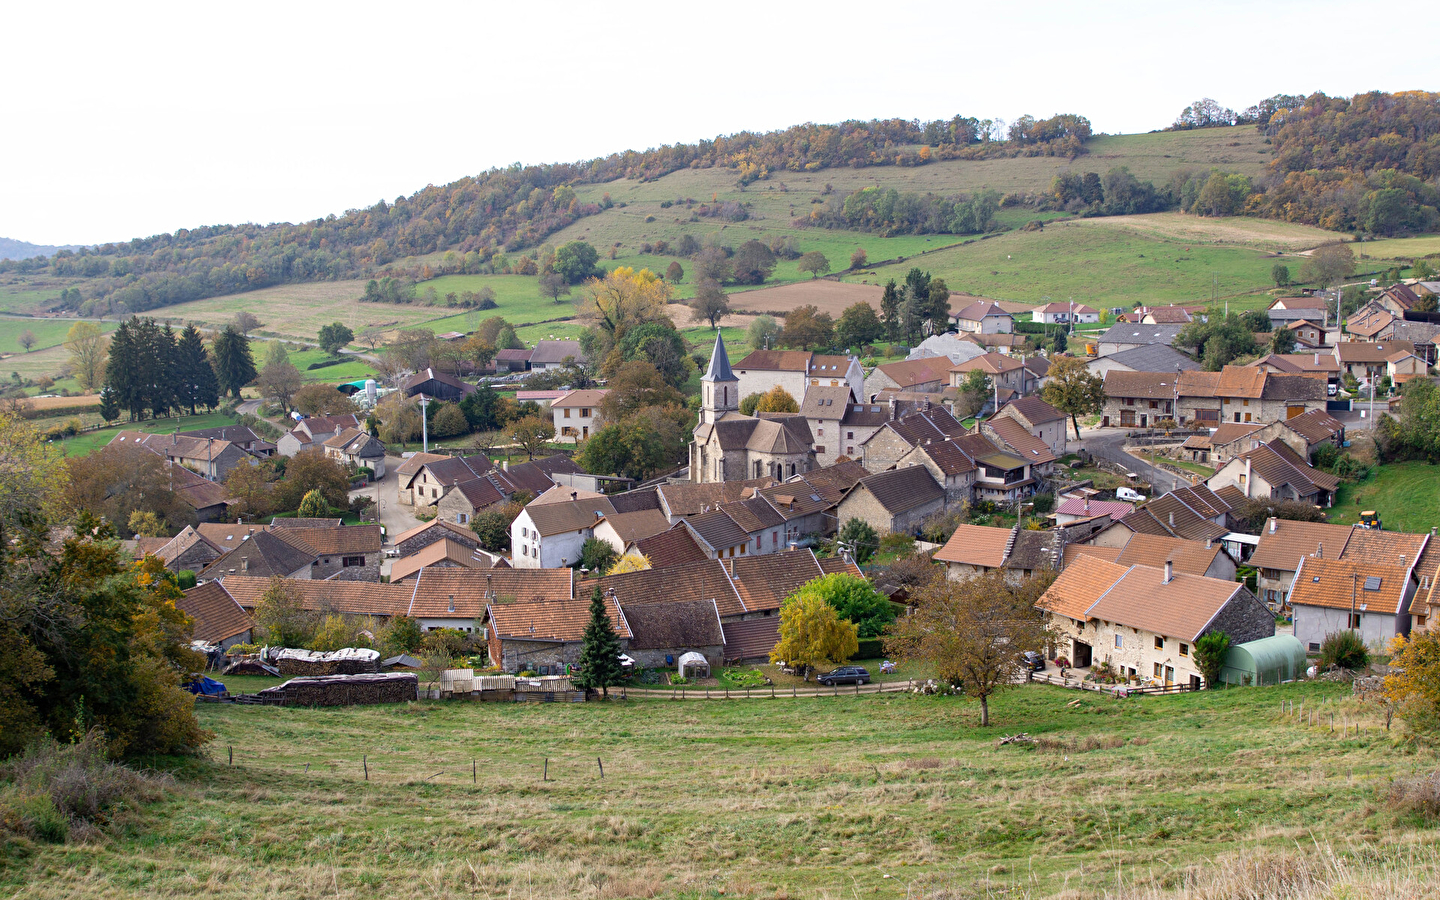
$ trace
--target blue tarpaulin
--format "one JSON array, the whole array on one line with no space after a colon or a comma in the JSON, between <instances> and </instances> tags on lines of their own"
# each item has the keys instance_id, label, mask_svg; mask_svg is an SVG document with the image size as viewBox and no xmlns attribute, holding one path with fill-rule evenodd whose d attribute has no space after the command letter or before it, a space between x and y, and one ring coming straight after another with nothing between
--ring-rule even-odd
<instances>
[{"instance_id":1,"label":"blue tarpaulin","mask_svg":"<svg viewBox=\"0 0 1440 900\"><path fill-rule=\"evenodd\" d=\"M195 694L200 695L219 695L226 692L226 688L224 684L207 677L200 677L202 678L190 682L185 685L186 689Z\"/></svg>"}]
</instances>

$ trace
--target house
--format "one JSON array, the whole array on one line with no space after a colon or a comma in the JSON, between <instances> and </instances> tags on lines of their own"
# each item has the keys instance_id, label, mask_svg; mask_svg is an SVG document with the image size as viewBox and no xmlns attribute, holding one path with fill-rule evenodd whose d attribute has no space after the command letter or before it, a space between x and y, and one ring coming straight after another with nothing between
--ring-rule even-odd
<instances>
[{"instance_id":1,"label":"house","mask_svg":"<svg viewBox=\"0 0 1440 900\"><path fill-rule=\"evenodd\" d=\"M1223 631L1235 645L1275 635L1274 616L1241 584L1216 578L1175 573L1173 563L1158 567L1139 565L1126 566L1082 555L1065 569L1037 603L1052 632L1051 658L1065 657L1076 669L1104 663L1126 678L1158 684L1186 684L1194 690L1205 686L1194 653L1194 643L1210 631Z\"/></svg>"},{"instance_id":2,"label":"house","mask_svg":"<svg viewBox=\"0 0 1440 900\"><path fill-rule=\"evenodd\" d=\"M1068 544L1064 549L1064 564L1068 565L1080 556L1092 556L1124 566L1137 565L1162 566L1168 562L1179 574L1198 575L1228 581L1235 581L1238 564L1219 540L1193 541L1171 536L1135 532L1122 547L1111 547L1092 544Z\"/></svg>"},{"instance_id":3,"label":"house","mask_svg":"<svg viewBox=\"0 0 1440 900\"><path fill-rule=\"evenodd\" d=\"M418 620L423 629L454 628L468 633L483 632L483 621L489 607L567 599L574 595L574 572L569 569L536 570L507 568L429 567L421 569L413 581L409 579L399 585L402 590L409 586L408 603L400 609L402 613Z\"/></svg>"},{"instance_id":4,"label":"house","mask_svg":"<svg viewBox=\"0 0 1440 900\"><path fill-rule=\"evenodd\" d=\"M648 559L652 568L658 569L698 562L711 558L705 549L700 546L682 522L671 526L667 531L631 542L625 549L625 555Z\"/></svg>"},{"instance_id":5,"label":"house","mask_svg":"<svg viewBox=\"0 0 1440 900\"><path fill-rule=\"evenodd\" d=\"M893 400L883 408L888 410L888 420L860 445L862 463L869 472L883 471L894 466L916 446L927 441L945 440L966 434L968 430L943 407L923 404L919 410L900 416L898 402Z\"/></svg>"},{"instance_id":6,"label":"house","mask_svg":"<svg viewBox=\"0 0 1440 900\"><path fill-rule=\"evenodd\" d=\"M511 466L507 462L499 469L492 469L474 478L462 480L443 488L439 501L434 504L438 517L459 525L468 524L481 510L516 499L549 495L551 501L603 495L566 486L561 492L549 493L558 486L554 479L581 472L571 458L559 454Z\"/></svg>"},{"instance_id":7,"label":"house","mask_svg":"<svg viewBox=\"0 0 1440 900\"><path fill-rule=\"evenodd\" d=\"M858 518L868 523L879 533L913 533L926 517L945 508L946 492L924 466L910 466L870 475L860 480L839 504L836 516L841 523Z\"/></svg>"},{"instance_id":8,"label":"house","mask_svg":"<svg viewBox=\"0 0 1440 900\"><path fill-rule=\"evenodd\" d=\"M666 516L658 507L654 507L625 512L618 512L608 515L593 526L593 538L609 543L617 554L623 555L629 546L638 541L666 532L672 527Z\"/></svg>"},{"instance_id":9,"label":"house","mask_svg":"<svg viewBox=\"0 0 1440 900\"><path fill-rule=\"evenodd\" d=\"M212 482L223 482L230 472L239 465L258 465L257 458L230 441L207 438L183 437L175 433L164 435L121 430L108 444L122 446L137 446L163 457L171 463L182 466Z\"/></svg>"},{"instance_id":10,"label":"house","mask_svg":"<svg viewBox=\"0 0 1440 900\"><path fill-rule=\"evenodd\" d=\"M983 335L972 333L958 334L947 333L933 335L924 340L907 354L907 361L941 358L948 359L951 366L987 352L985 346L991 341L1007 341L1019 338L1021 342L1019 346L1023 346L1023 335ZM897 385L885 385L899 389Z\"/></svg>"},{"instance_id":11,"label":"house","mask_svg":"<svg viewBox=\"0 0 1440 900\"><path fill-rule=\"evenodd\" d=\"M533 351L527 347L517 349L501 349L496 352L493 363L496 374L512 373L528 371L530 367L530 361Z\"/></svg>"},{"instance_id":12,"label":"house","mask_svg":"<svg viewBox=\"0 0 1440 900\"><path fill-rule=\"evenodd\" d=\"M979 424L979 432L1002 450L1026 462L1030 468L1026 477L1033 476L1038 482L1046 481L1053 470L1053 464L1057 458L1045 441L1031 433L1019 422L1012 418L996 416Z\"/></svg>"},{"instance_id":13,"label":"house","mask_svg":"<svg viewBox=\"0 0 1440 900\"><path fill-rule=\"evenodd\" d=\"M1412 352L1403 349L1394 351L1386 357L1386 368L1385 373L1395 385L1402 384L1416 377L1424 377L1427 373L1427 365L1426 361Z\"/></svg>"},{"instance_id":14,"label":"house","mask_svg":"<svg viewBox=\"0 0 1440 900\"><path fill-rule=\"evenodd\" d=\"M175 602L175 606L194 620L194 625L191 635L192 639L215 645L226 651L235 644L251 642L253 622L246 610L217 582L208 582L184 592L183 596Z\"/></svg>"},{"instance_id":15,"label":"house","mask_svg":"<svg viewBox=\"0 0 1440 900\"><path fill-rule=\"evenodd\" d=\"M1016 396L1026 395L1037 389L1038 381L1020 359L992 352L952 367L949 371L949 386L958 388L964 384L971 371L980 370L1002 392L1009 392Z\"/></svg>"},{"instance_id":16,"label":"house","mask_svg":"<svg viewBox=\"0 0 1440 900\"><path fill-rule=\"evenodd\" d=\"M1172 345L1176 335L1184 326L1180 324L1148 325L1133 323L1118 323L1099 336L1097 343L1099 356L1110 356L1125 351L1152 344Z\"/></svg>"},{"instance_id":17,"label":"house","mask_svg":"<svg viewBox=\"0 0 1440 900\"><path fill-rule=\"evenodd\" d=\"M747 500L724 504L709 512L685 520L684 524L693 539L709 558L722 559L748 555L780 552L788 548L788 539L782 547L779 536L784 529L785 520L759 496Z\"/></svg>"},{"instance_id":18,"label":"house","mask_svg":"<svg viewBox=\"0 0 1440 900\"><path fill-rule=\"evenodd\" d=\"M714 482L703 483L683 482L660 484L655 490L659 507L673 525L687 518L709 512L722 503L747 498L754 495L759 489L776 485L776 479L765 477L740 481Z\"/></svg>"},{"instance_id":19,"label":"house","mask_svg":"<svg viewBox=\"0 0 1440 900\"><path fill-rule=\"evenodd\" d=\"M452 402L457 402L476 390L475 386L467 383L453 375L438 371L431 366L413 374L402 383L401 389L407 397L425 396L437 400Z\"/></svg>"},{"instance_id":20,"label":"house","mask_svg":"<svg viewBox=\"0 0 1440 900\"><path fill-rule=\"evenodd\" d=\"M1345 439L1345 425L1324 411L1316 409L1286 420L1262 426L1223 424L1208 438L1212 448L1208 459L1196 460L1221 466L1244 453L1275 440L1282 441L1304 460L1310 461L1315 450L1326 443L1338 448Z\"/></svg>"},{"instance_id":21,"label":"house","mask_svg":"<svg viewBox=\"0 0 1440 900\"><path fill-rule=\"evenodd\" d=\"M223 485L208 480L180 464L167 460L165 466L171 490L193 510L198 523L206 523L228 518L228 492Z\"/></svg>"},{"instance_id":22,"label":"house","mask_svg":"<svg viewBox=\"0 0 1440 900\"><path fill-rule=\"evenodd\" d=\"M1064 414L1037 396L1026 396L1011 401L1001 406L988 422L993 426L998 419L1012 419L1045 444L1056 458L1066 455L1068 446L1067 431L1067 418Z\"/></svg>"},{"instance_id":23,"label":"house","mask_svg":"<svg viewBox=\"0 0 1440 900\"><path fill-rule=\"evenodd\" d=\"M583 364L587 361L578 340L547 340L538 340L528 357L528 369L535 371L544 371L560 369L577 363Z\"/></svg>"},{"instance_id":24,"label":"house","mask_svg":"<svg viewBox=\"0 0 1440 900\"><path fill-rule=\"evenodd\" d=\"M440 500L433 504L437 519L460 526L468 525L481 511L507 503L512 495L511 487L498 470L492 470L479 477L459 482L444 488Z\"/></svg>"},{"instance_id":25,"label":"house","mask_svg":"<svg viewBox=\"0 0 1440 900\"><path fill-rule=\"evenodd\" d=\"M1205 483L1213 491L1233 484L1248 498L1258 498L1300 501L1326 507L1331 505L1340 479L1312 467L1284 441L1276 439L1247 451L1227 462Z\"/></svg>"},{"instance_id":26,"label":"house","mask_svg":"<svg viewBox=\"0 0 1440 900\"><path fill-rule=\"evenodd\" d=\"M303 450L316 448L327 439L348 428L362 428L363 422L356 414L339 414L341 415L307 417L298 421L292 430L281 437L276 444L277 453L287 457L293 457Z\"/></svg>"},{"instance_id":27,"label":"house","mask_svg":"<svg viewBox=\"0 0 1440 900\"><path fill-rule=\"evenodd\" d=\"M788 477L816 468L816 456L808 423L804 415L763 413L756 416L744 416L739 413L739 380L730 367L722 336L717 334L709 365L702 379L702 408L690 449L690 477L692 482L719 482L767 476L777 478Z\"/></svg>"},{"instance_id":28,"label":"house","mask_svg":"<svg viewBox=\"0 0 1440 900\"><path fill-rule=\"evenodd\" d=\"M1102 377L1111 370L1173 374L1179 371L1195 371L1201 368L1199 363L1168 345L1159 343L1140 346L1090 360L1086 363L1088 371Z\"/></svg>"},{"instance_id":29,"label":"house","mask_svg":"<svg viewBox=\"0 0 1440 900\"><path fill-rule=\"evenodd\" d=\"M363 430L356 428L349 428L325 440L322 445L326 456L348 466L371 469L375 480L383 479L386 471L384 444Z\"/></svg>"},{"instance_id":30,"label":"house","mask_svg":"<svg viewBox=\"0 0 1440 900\"><path fill-rule=\"evenodd\" d=\"M776 386L780 386L799 402L812 387L848 387L855 399L861 398L864 390L864 375L858 359L853 357L818 354L810 351L796 350L755 350L733 366L733 371L738 380L738 391L741 399L754 394L762 394Z\"/></svg>"},{"instance_id":31,"label":"house","mask_svg":"<svg viewBox=\"0 0 1440 900\"><path fill-rule=\"evenodd\" d=\"M1389 365L1390 357L1400 352L1413 352L1413 346L1404 342L1373 341L1344 341L1335 345L1333 353L1342 372L1360 380L1379 377L1389 374Z\"/></svg>"},{"instance_id":32,"label":"house","mask_svg":"<svg viewBox=\"0 0 1440 900\"><path fill-rule=\"evenodd\" d=\"M632 635L624 651L638 666L649 668L674 665L685 653L699 653L713 670L723 666L725 638L716 602L707 599L653 601L662 596L644 588L632 591L624 585L616 585L614 589ZM668 591L673 575L653 587ZM632 601L626 598L633 595L638 599Z\"/></svg>"},{"instance_id":33,"label":"house","mask_svg":"<svg viewBox=\"0 0 1440 900\"><path fill-rule=\"evenodd\" d=\"M996 449L981 436L963 436L972 452L961 447L960 439L949 439L936 441L926 441L918 444L896 462L895 469L923 465L940 484L945 492L946 505L972 502L975 494L974 486L980 466L972 454L975 448L974 438L979 438L982 447L981 455L987 455Z\"/></svg>"},{"instance_id":34,"label":"house","mask_svg":"<svg viewBox=\"0 0 1440 900\"><path fill-rule=\"evenodd\" d=\"M1147 428L1164 419L1173 419L1179 394L1176 374L1113 370L1105 373L1104 386L1106 401L1101 413L1101 427Z\"/></svg>"},{"instance_id":35,"label":"house","mask_svg":"<svg viewBox=\"0 0 1440 900\"><path fill-rule=\"evenodd\" d=\"M1403 319L1405 312L1414 309L1420 298L1419 294L1409 285L1402 283L1396 283L1384 289L1372 302L1380 306L1392 314L1398 319Z\"/></svg>"},{"instance_id":36,"label":"house","mask_svg":"<svg viewBox=\"0 0 1440 900\"><path fill-rule=\"evenodd\" d=\"M1123 548L1134 534L1141 533L1182 538L1193 541L1219 540L1229 533L1228 516L1233 507L1228 498L1204 485L1192 485L1151 499L1094 537L1091 542L1103 546Z\"/></svg>"},{"instance_id":37,"label":"house","mask_svg":"<svg viewBox=\"0 0 1440 900\"><path fill-rule=\"evenodd\" d=\"M1283 421L1312 409L1324 409L1326 389L1319 379L1304 375L1276 374L1252 367L1227 365L1222 370L1214 388L1214 397L1219 403L1220 421L1238 423ZM1180 385L1182 395L1187 397L1187 379L1182 377Z\"/></svg>"},{"instance_id":38,"label":"house","mask_svg":"<svg viewBox=\"0 0 1440 900\"><path fill-rule=\"evenodd\" d=\"M1281 327L1294 332L1298 349L1316 349L1328 352L1331 346L1340 340L1340 329L1336 326L1314 321L1308 318L1301 318L1289 322Z\"/></svg>"},{"instance_id":39,"label":"house","mask_svg":"<svg viewBox=\"0 0 1440 900\"><path fill-rule=\"evenodd\" d=\"M201 580L210 580L236 574L265 578L280 577L292 579L310 579L316 559L315 553L298 547L267 530L248 533L239 544L214 560L197 574Z\"/></svg>"},{"instance_id":40,"label":"house","mask_svg":"<svg viewBox=\"0 0 1440 900\"><path fill-rule=\"evenodd\" d=\"M1249 365L1271 373L1299 375L1306 375L1324 380L1328 384L1339 383L1340 366L1331 348L1325 350L1317 352L1282 354L1267 354Z\"/></svg>"},{"instance_id":41,"label":"house","mask_svg":"<svg viewBox=\"0 0 1440 900\"><path fill-rule=\"evenodd\" d=\"M194 528L188 525L173 537L149 539L155 544L148 547L140 546L141 541L137 538L137 557L152 555L161 560L170 571L177 572L188 570L198 572L224 552Z\"/></svg>"},{"instance_id":42,"label":"house","mask_svg":"<svg viewBox=\"0 0 1440 900\"><path fill-rule=\"evenodd\" d=\"M885 405L854 403L849 386L817 386L809 388L801 405L801 413L808 421L813 438L817 465L822 467L835 464L841 457L852 458L858 455L858 450L888 419Z\"/></svg>"},{"instance_id":43,"label":"house","mask_svg":"<svg viewBox=\"0 0 1440 900\"><path fill-rule=\"evenodd\" d=\"M1274 328L1280 328L1301 320L1308 320L1319 323L1322 327L1329 325L1329 303L1325 298L1318 296L1278 297L1267 308L1267 314Z\"/></svg>"},{"instance_id":44,"label":"house","mask_svg":"<svg viewBox=\"0 0 1440 900\"><path fill-rule=\"evenodd\" d=\"M560 674L579 661L584 631L590 620L590 598L520 599L509 603L487 603L482 621L490 660L504 672L534 671L543 674ZM632 635L620 606L613 598L606 598L607 613L623 652Z\"/></svg>"},{"instance_id":45,"label":"house","mask_svg":"<svg viewBox=\"0 0 1440 900\"><path fill-rule=\"evenodd\" d=\"M1190 311L1184 307L1171 305L1172 306L1148 307L1140 317L1139 322L1143 325L1153 325L1188 324L1194 317Z\"/></svg>"},{"instance_id":46,"label":"house","mask_svg":"<svg viewBox=\"0 0 1440 900\"><path fill-rule=\"evenodd\" d=\"M883 390L890 389L925 392L938 392L950 382L950 370L954 364L947 355L912 359L877 366L865 380L862 397L871 397ZM976 351L967 355L966 359L981 355L980 348L973 345L965 345Z\"/></svg>"},{"instance_id":47,"label":"house","mask_svg":"<svg viewBox=\"0 0 1440 900\"><path fill-rule=\"evenodd\" d=\"M1359 559L1330 559L1308 555L1301 558L1288 599L1293 612L1294 636L1312 652L1318 651L1326 637L1345 630L1355 631L1369 647L1381 651L1396 635L1408 635L1410 631L1410 608L1418 587L1413 576L1415 558L1396 564Z\"/></svg>"},{"instance_id":48,"label":"house","mask_svg":"<svg viewBox=\"0 0 1440 900\"><path fill-rule=\"evenodd\" d=\"M1133 511L1134 504L1121 501L1092 500L1088 495L1083 497L1070 497L1061 501L1055 508L1053 513L1057 525L1065 525L1073 522L1092 519L1098 516L1107 516L1117 522Z\"/></svg>"},{"instance_id":49,"label":"house","mask_svg":"<svg viewBox=\"0 0 1440 900\"><path fill-rule=\"evenodd\" d=\"M277 525L272 525L269 533L279 537L313 557L310 576L314 580L334 580L379 582L384 538L381 525L368 524L334 527L287 527L282 518Z\"/></svg>"},{"instance_id":50,"label":"house","mask_svg":"<svg viewBox=\"0 0 1440 900\"><path fill-rule=\"evenodd\" d=\"M478 536L468 528L439 517L394 536L392 544L401 559L415 554L429 545L444 540L449 540L473 550L481 548Z\"/></svg>"},{"instance_id":51,"label":"house","mask_svg":"<svg viewBox=\"0 0 1440 900\"><path fill-rule=\"evenodd\" d=\"M992 350L1007 355L1018 355L1030 345L1026 335L1017 333L996 333L988 334L967 332L959 335L958 340L962 342L973 344L978 348L977 352L982 353Z\"/></svg>"},{"instance_id":52,"label":"house","mask_svg":"<svg viewBox=\"0 0 1440 900\"><path fill-rule=\"evenodd\" d=\"M468 542L453 539L447 536L428 544L420 550L394 561L389 574L391 584L398 583L419 575L422 569L457 567L476 569L508 568L509 564L503 557L481 549Z\"/></svg>"},{"instance_id":53,"label":"house","mask_svg":"<svg viewBox=\"0 0 1440 900\"><path fill-rule=\"evenodd\" d=\"M584 542L594 536L594 528L604 517L615 514L616 510L609 500L603 498L526 506L511 524L512 565L518 568L561 568L579 564Z\"/></svg>"},{"instance_id":54,"label":"house","mask_svg":"<svg viewBox=\"0 0 1440 900\"><path fill-rule=\"evenodd\" d=\"M1277 609L1287 604L1302 557L1314 557L1401 566L1419 559L1429 548L1430 535L1380 531L1326 523L1293 521L1270 518L1262 530L1258 544L1249 561L1258 570L1257 585L1263 599Z\"/></svg>"},{"instance_id":55,"label":"house","mask_svg":"<svg viewBox=\"0 0 1440 900\"><path fill-rule=\"evenodd\" d=\"M1256 424L1242 424L1222 423L1207 434L1189 436L1181 447L1184 457L1191 461L1219 465L1250 447L1248 443L1241 442L1243 438L1260 430L1263 426Z\"/></svg>"},{"instance_id":56,"label":"house","mask_svg":"<svg viewBox=\"0 0 1440 900\"><path fill-rule=\"evenodd\" d=\"M436 504L447 489L462 482L473 480L493 470L494 466L490 459L483 454L476 453L469 456L450 456L428 459L413 467L404 465L397 468L397 474L409 469L410 474L399 474L397 479L401 502L405 502L408 495L410 505L420 506Z\"/></svg>"},{"instance_id":57,"label":"house","mask_svg":"<svg viewBox=\"0 0 1440 900\"><path fill-rule=\"evenodd\" d=\"M609 390L603 389L570 391L551 401L550 408L556 435L556 441L562 443L575 443L588 439L593 431L599 427L600 417L599 405Z\"/></svg>"},{"instance_id":58,"label":"house","mask_svg":"<svg viewBox=\"0 0 1440 900\"><path fill-rule=\"evenodd\" d=\"M274 455L277 446L265 440L248 427L241 425L227 425L211 428L179 432L180 436L204 440L220 440L227 441L260 458L267 458Z\"/></svg>"},{"instance_id":59,"label":"house","mask_svg":"<svg viewBox=\"0 0 1440 900\"><path fill-rule=\"evenodd\" d=\"M412 481L422 467L428 463L449 459L448 455L416 451L411 454L395 469L397 481L397 501L405 505L414 505L417 492ZM432 502L427 492L422 499L422 504Z\"/></svg>"},{"instance_id":60,"label":"house","mask_svg":"<svg viewBox=\"0 0 1440 900\"><path fill-rule=\"evenodd\" d=\"M1045 530L1024 529L1018 525L1008 528L961 524L945 545L935 552L934 559L945 564L947 578L953 581L969 580L992 571L1002 571L1008 583L1018 584L1041 571L1060 571L1072 541L1082 540L1093 532L1094 524L1085 520L1072 527L1062 527Z\"/></svg>"},{"instance_id":61,"label":"house","mask_svg":"<svg viewBox=\"0 0 1440 900\"><path fill-rule=\"evenodd\" d=\"M1098 324L1100 320L1100 311L1083 304L1053 302L1033 309L1032 321L1036 323L1053 324Z\"/></svg>"},{"instance_id":62,"label":"house","mask_svg":"<svg viewBox=\"0 0 1440 900\"><path fill-rule=\"evenodd\" d=\"M959 332L979 334L1010 334L1013 330L1013 317L991 300L977 300L964 307L952 316Z\"/></svg>"}]
</instances>

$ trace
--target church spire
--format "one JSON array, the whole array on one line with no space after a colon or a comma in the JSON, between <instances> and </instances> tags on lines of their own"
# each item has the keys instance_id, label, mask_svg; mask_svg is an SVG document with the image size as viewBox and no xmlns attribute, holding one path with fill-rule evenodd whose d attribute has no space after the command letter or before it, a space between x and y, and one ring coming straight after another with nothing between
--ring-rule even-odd
<instances>
[{"instance_id":1,"label":"church spire","mask_svg":"<svg viewBox=\"0 0 1440 900\"><path fill-rule=\"evenodd\" d=\"M702 380L711 382L724 381L739 381L732 372L723 340L723 335L717 331L717 335L708 368Z\"/></svg>"}]
</instances>

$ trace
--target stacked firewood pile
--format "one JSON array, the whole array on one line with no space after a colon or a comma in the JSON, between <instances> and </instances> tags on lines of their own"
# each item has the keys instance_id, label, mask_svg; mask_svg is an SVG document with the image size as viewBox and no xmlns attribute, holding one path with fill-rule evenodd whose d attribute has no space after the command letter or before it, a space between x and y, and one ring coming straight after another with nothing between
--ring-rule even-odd
<instances>
[{"instance_id":1,"label":"stacked firewood pile","mask_svg":"<svg viewBox=\"0 0 1440 900\"><path fill-rule=\"evenodd\" d=\"M406 702L418 700L418 677L412 673L384 673L293 678L283 684L263 690L259 694L263 702L283 706L340 706Z\"/></svg>"},{"instance_id":2,"label":"stacked firewood pile","mask_svg":"<svg viewBox=\"0 0 1440 900\"><path fill-rule=\"evenodd\" d=\"M379 669L380 654L376 650L359 648L346 648L327 653L296 649L283 649L273 652L271 657L281 674L296 676L327 676L377 673Z\"/></svg>"}]
</instances>

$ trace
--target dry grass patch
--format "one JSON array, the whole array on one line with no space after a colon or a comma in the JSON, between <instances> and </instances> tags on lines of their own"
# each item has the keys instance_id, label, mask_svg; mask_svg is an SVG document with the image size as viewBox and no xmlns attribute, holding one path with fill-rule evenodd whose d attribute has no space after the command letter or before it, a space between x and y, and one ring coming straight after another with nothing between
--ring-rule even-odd
<instances>
[{"instance_id":1,"label":"dry grass patch","mask_svg":"<svg viewBox=\"0 0 1440 900\"><path fill-rule=\"evenodd\" d=\"M842 282L821 279L730 294L730 305L735 311L783 316L785 312L803 305L812 305L838 319L844 309L859 302L869 302L878 309L883 290L883 286Z\"/></svg>"}]
</instances>

